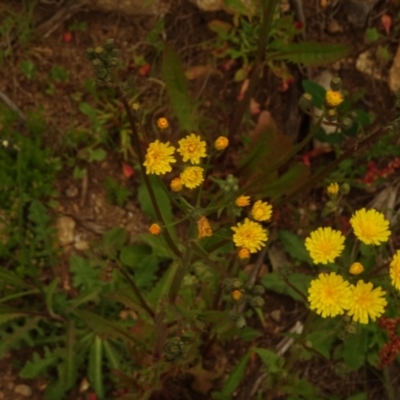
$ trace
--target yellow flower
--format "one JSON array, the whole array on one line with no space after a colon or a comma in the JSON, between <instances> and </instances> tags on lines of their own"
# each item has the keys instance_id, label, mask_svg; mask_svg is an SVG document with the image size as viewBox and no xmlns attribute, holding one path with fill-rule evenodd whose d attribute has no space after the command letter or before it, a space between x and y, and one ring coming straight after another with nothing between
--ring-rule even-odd
<instances>
[{"instance_id":1,"label":"yellow flower","mask_svg":"<svg viewBox=\"0 0 400 400\"><path fill-rule=\"evenodd\" d=\"M270 219L272 214L272 206L266 202L261 202L263 201L259 200L254 203L254 204L251 210L251 214L254 219L258 221L266 221Z\"/></svg>"},{"instance_id":2,"label":"yellow flower","mask_svg":"<svg viewBox=\"0 0 400 400\"><path fill-rule=\"evenodd\" d=\"M364 270L364 268L362 264L358 262L356 262L352 264L349 269L349 273L353 275L357 275L361 274Z\"/></svg>"},{"instance_id":3,"label":"yellow flower","mask_svg":"<svg viewBox=\"0 0 400 400\"><path fill-rule=\"evenodd\" d=\"M340 92L336 91L329 90L326 92L325 101L326 105L329 107L336 107L342 103L343 101L343 96Z\"/></svg>"},{"instance_id":4,"label":"yellow flower","mask_svg":"<svg viewBox=\"0 0 400 400\"><path fill-rule=\"evenodd\" d=\"M169 146L169 142L163 143L157 140L150 144L147 150L145 158L145 162L143 164L146 168L146 173L159 175L164 174L172 170L171 163L175 163L176 161L172 155L176 149L172 146Z\"/></svg>"},{"instance_id":5,"label":"yellow flower","mask_svg":"<svg viewBox=\"0 0 400 400\"><path fill-rule=\"evenodd\" d=\"M194 134L190 134L185 138L179 140L179 147L178 152L182 155L184 163L189 160L192 164L196 164L200 163L200 157L206 157L206 142L202 141L200 137Z\"/></svg>"},{"instance_id":6,"label":"yellow flower","mask_svg":"<svg viewBox=\"0 0 400 400\"><path fill-rule=\"evenodd\" d=\"M204 181L204 177L203 175L204 169L200 167L188 167L180 174L180 178L183 185L190 189L192 189L198 186Z\"/></svg>"},{"instance_id":7,"label":"yellow flower","mask_svg":"<svg viewBox=\"0 0 400 400\"><path fill-rule=\"evenodd\" d=\"M324 273L319 274L318 278L311 281L308 291L308 300L310 303L310 309L314 310L324 318L331 317L344 314L344 311L349 308L348 304L351 293L350 286L348 282L344 280L341 276L332 272L330 274Z\"/></svg>"},{"instance_id":8,"label":"yellow flower","mask_svg":"<svg viewBox=\"0 0 400 400\"><path fill-rule=\"evenodd\" d=\"M220 151L224 150L229 144L229 141L227 137L221 136L217 138L214 144L215 149L219 150Z\"/></svg>"},{"instance_id":9,"label":"yellow flower","mask_svg":"<svg viewBox=\"0 0 400 400\"><path fill-rule=\"evenodd\" d=\"M153 235L159 235L161 232L161 228L159 224L155 223L153 223L149 228L149 232Z\"/></svg>"},{"instance_id":10,"label":"yellow flower","mask_svg":"<svg viewBox=\"0 0 400 400\"><path fill-rule=\"evenodd\" d=\"M383 214L373 209L369 210L364 208L355 212L355 213L350 220L350 224L352 225L354 232L357 238L364 243L368 245L369 244L378 245L382 242L387 242L390 234L389 225L389 221L386 220Z\"/></svg>"},{"instance_id":11,"label":"yellow flower","mask_svg":"<svg viewBox=\"0 0 400 400\"><path fill-rule=\"evenodd\" d=\"M393 285L396 289L400 290L400 250L397 250L390 264L390 269L389 269L391 280Z\"/></svg>"},{"instance_id":12,"label":"yellow flower","mask_svg":"<svg viewBox=\"0 0 400 400\"><path fill-rule=\"evenodd\" d=\"M374 321L383 314L385 306L388 304L384 297L386 293L379 287L373 289L372 283L366 283L362 280L359 280L356 285L351 285L351 294L349 302L349 308L348 315L353 317L353 320L362 324L367 324L369 320Z\"/></svg>"},{"instance_id":13,"label":"yellow flower","mask_svg":"<svg viewBox=\"0 0 400 400\"><path fill-rule=\"evenodd\" d=\"M236 206L240 207L244 207L249 205L250 203L250 196L241 196L237 198L235 202Z\"/></svg>"},{"instance_id":14,"label":"yellow flower","mask_svg":"<svg viewBox=\"0 0 400 400\"><path fill-rule=\"evenodd\" d=\"M345 238L340 231L336 231L329 227L324 228L319 228L315 231L311 232L310 237L306 238L305 246L314 262L315 263L319 263L326 264L329 262L333 262L335 258L340 255L344 247L344 242Z\"/></svg>"},{"instance_id":15,"label":"yellow flower","mask_svg":"<svg viewBox=\"0 0 400 400\"><path fill-rule=\"evenodd\" d=\"M212 236L212 229L210 224L207 218L203 216L197 220L198 234L198 238L200 238Z\"/></svg>"},{"instance_id":16,"label":"yellow flower","mask_svg":"<svg viewBox=\"0 0 400 400\"><path fill-rule=\"evenodd\" d=\"M232 291L231 295L232 297L235 301L239 301L242 297L242 295L243 295L241 290L236 290Z\"/></svg>"},{"instance_id":17,"label":"yellow flower","mask_svg":"<svg viewBox=\"0 0 400 400\"><path fill-rule=\"evenodd\" d=\"M173 192L178 192L182 190L183 186L181 179L178 177L176 178L174 178L170 183L170 187Z\"/></svg>"},{"instance_id":18,"label":"yellow flower","mask_svg":"<svg viewBox=\"0 0 400 400\"><path fill-rule=\"evenodd\" d=\"M260 250L265 244L268 239L267 232L259 223L251 221L246 218L243 224L237 223L239 224L235 227L230 228L235 232L233 236L233 241L237 247L243 247L247 249L250 253L254 253Z\"/></svg>"},{"instance_id":19,"label":"yellow flower","mask_svg":"<svg viewBox=\"0 0 400 400\"><path fill-rule=\"evenodd\" d=\"M248 249L247 248L243 248L239 250L238 255L239 259L244 260L249 258L250 257L250 253Z\"/></svg>"},{"instance_id":20,"label":"yellow flower","mask_svg":"<svg viewBox=\"0 0 400 400\"><path fill-rule=\"evenodd\" d=\"M160 118L157 120L157 124L160 129L165 129L169 127L169 124L167 119L165 118Z\"/></svg>"},{"instance_id":21,"label":"yellow flower","mask_svg":"<svg viewBox=\"0 0 400 400\"><path fill-rule=\"evenodd\" d=\"M327 187L327 191L328 195L335 196L337 195L339 191L339 187L338 183L334 182L336 183L332 183Z\"/></svg>"}]
</instances>

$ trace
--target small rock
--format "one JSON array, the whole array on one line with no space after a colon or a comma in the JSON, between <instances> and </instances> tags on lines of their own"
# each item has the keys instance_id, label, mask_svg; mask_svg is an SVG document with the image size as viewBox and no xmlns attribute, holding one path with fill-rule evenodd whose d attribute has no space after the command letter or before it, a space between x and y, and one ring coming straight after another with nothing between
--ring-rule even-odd
<instances>
[{"instance_id":1,"label":"small rock","mask_svg":"<svg viewBox=\"0 0 400 400\"><path fill-rule=\"evenodd\" d=\"M77 196L79 191L77 187L73 185L70 185L65 191L65 195L69 198L73 198Z\"/></svg>"},{"instance_id":2,"label":"small rock","mask_svg":"<svg viewBox=\"0 0 400 400\"><path fill-rule=\"evenodd\" d=\"M281 310L275 310L273 311L272 311L270 315L271 315L271 318L277 322L280 322L281 318Z\"/></svg>"},{"instance_id":3,"label":"small rock","mask_svg":"<svg viewBox=\"0 0 400 400\"><path fill-rule=\"evenodd\" d=\"M352 24L357 27L363 27L366 23L368 16L372 10L379 0L347 0L344 4L344 8L348 21Z\"/></svg>"},{"instance_id":4,"label":"small rock","mask_svg":"<svg viewBox=\"0 0 400 400\"><path fill-rule=\"evenodd\" d=\"M399 46L393 60L393 63L390 69L389 73L388 84L390 89L394 92L395 92L400 89L400 46Z\"/></svg>"},{"instance_id":5,"label":"small rock","mask_svg":"<svg viewBox=\"0 0 400 400\"><path fill-rule=\"evenodd\" d=\"M79 251L85 251L89 249L90 247L89 243L87 241L81 240L74 244L74 248Z\"/></svg>"},{"instance_id":6,"label":"small rock","mask_svg":"<svg viewBox=\"0 0 400 400\"><path fill-rule=\"evenodd\" d=\"M212 11L216 11L224 9L224 0L190 0L190 2L196 5L200 10L205 11L211 12Z\"/></svg>"},{"instance_id":7,"label":"small rock","mask_svg":"<svg viewBox=\"0 0 400 400\"><path fill-rule=\"evenodd\" d=\"M30 397L32 394L32 389L28 386L24 384L19 384L15 386L14 391L16 393L21 395L25 397Z\"/></svg>"},{"instance_id":8,"label":"small rock","mask_svg":"<svg viewBox=\"0 0 400 400\"><path fill-rule=\"evenodd\" d=\"M369 50L360 54L356 61L356 65L355 65L357 70L368 75L369 75L378 80L383 80L383 77L381 72L379 68L375 62L374 62L372 54Z\"/></svg>"},{"instance_id":9,"label":"small rock","mask_svg":"<svg viewBox=\"0 0 400 400\"><path fill-rule=\"evenodd\" d=\"M74 231L76 224L76 222L71 218L66 216L62 216L57 219L57 220L56 224L58 232L58 241L60 245L61 246L65 246L72 243L74 240Z\"/></svg>"}]
</instances>

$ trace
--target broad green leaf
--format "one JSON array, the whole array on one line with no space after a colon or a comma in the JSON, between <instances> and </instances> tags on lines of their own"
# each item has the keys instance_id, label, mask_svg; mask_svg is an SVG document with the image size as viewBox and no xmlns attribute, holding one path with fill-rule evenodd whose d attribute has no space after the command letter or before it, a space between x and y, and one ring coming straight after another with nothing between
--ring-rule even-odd
<instances>
[{"instance_id":1,"label":"broad green leaf","mask_svg":"<svg viewBox=\"0 0 400 400\"><path fill-rule=\"evenodd\" d=\"M301 399L314 400L321 400L321 396L319 394L319 389L307 380L305 379L295 379L295 382L290 382L290 387L288 384L283 390L288 394L295 395L295 397L288 397L288 400L299 400L299 395Z\"/></svg>"},{"instance_id":2,"label":"broad green leaf","mask_svg":"<svg viewBox=\"0 0 400 400\"><path fill-rule=\"evenodd\" d=\"M346 365L355 370L359 369L365 362L366 356L368 352L368 330L361 328L355 334L348 337L344 340L343 345L343 359Z\"/></svg>"},{"instance_id":3,"label":"broad green leaf","mask_svg":"<svg viewBox=\"0 0 400 400\"><path fill-rule=\"evenodd\" d=\"M88 160L89 162L98 161L104 161L107 156L107 154L105 150L100 148L96 149L89 148L87 149L88 155Z\"/></svg>"},{"instance_id":4,"label":"broad green leaf","mask_svg":"<svg viewBox=\"0 0 400 400\"><path fill-rule=\"evenodd\" d=\"M14 272L7 270L3 268L0 268L0 282L2 283L6 283L16 287L23 288L32 288L33 286L26 282L22 279Z\"/></svg>"},{"instance_id":5,"label":"broad green leaf","mask_svg":"<svg viewBox=\"0 0 400 400\"><path fill-rule=\"evenodd\" d=\"M127 240L127 233L124 228L116 227L104 233L103 237L104 249L106 253L113 257L123 247Z\"/></svg>"},{"instance_id":6,"label":"broad green leaf","mask_svg":"<svg viewBox=\"0 0 400 400\"><path fill-rule=\"evenodd\" d=\"M120 370L122 362L121 361L121 352L117 350L111 342L107 340L104 340L103 343L105 354L113 370Z\"/></svg>"},{"instance_id":7,"label":"broad green leaf","mask_svg":"<svg viewBox=\"0 0 400 400\"><path fill-rule=\"evenodd\" d=\"M73 275L73 284L75 288L80 288L85 291L97 289L98 287L103 285L100 278L99 270L93 267L88 259L79 256L73 253L70 258L70 270Z\"/></svg>"},{"instance_id":8,"label":"broad green leaf","mask_svg":"<svg viewBox=\"0 0 400 400\"><path fill-rule=\"evenodd\" d=\"M312 102L315 107L322 109L323 106L325 101L326 90L322 87L322 86L315 82L310 80L303 80L302 83L303 90L308 93L312 95Z\"/></svg>"},{"instance_id":9,"label":"broad green leaf","mask_svg":"<svg viewBox=\"0 0 400 400\"><path fill-rule=\"evenodd\" d=\"M350 45L344 44L320 43L301 42L303 43L289 43L279 42L279 46L272 44L270 47L270 51L267 56L267 60L283 60L298 64L302 64L305 66L320 66L329 64L340 60L346 57L350 53L351 49Z\"/></svg>"},{"instance_id":10,"label":"broad green leaf","mask_svg":"<svg viewBox=\"0 0 400 400\"><path fill-rule=\"evenodd\" d=\"M298 301L304 302L304 298L301 296L293 289L280 277L278 273L274 272L264 276L261 280L261 282L265 287L267 289L278 293L287 295ZM294 272L288 277L288 281L301 292L305 296L307 296L308 288L310 283L313 278L312 276Z\"/></svg>"},{"instance_id":11,"label":"broad green leaf","mask_svg":"<svg viewBox=\"0 0 400 400\"><path fill-rule=\"evenodd\" d=\"M152 249L154 254L159 257L164 259L168 259L172 258L172 253L168 250L168 246L165 240L161 235L155 236L149 233L139 234L135 235L135 241L148 244Z\"/></svg>"},{"instance_id":12,"label":"broad green leaf","mask_svg":"<svg viewBox=\"0 0 400 400\"><path fill-rule=\"evenodd\" d=\"M125 265L133 268L137 266L143 258L149 256L152 252L151 248L148 245L136 243L136 244L129 245L122 248L121 252L120 257L121 262Z\"/></svg>"},{"instance_id":13,"label":"broad green leaf","mask_svg":"<svg viewBox=\"0 0 400 400\"><path fill-rule=\"evenodd\" d=\"M162 64L162 76L166 85L166 89L170 99L173 110L179 122L180 127L186 131L191 132L199 132L198 125L196 118L194 102L189 93L183 67L178 55L172 47L166 44L164 50Z\"/></svg>"},{"instance_id":14,"label":"broad green leaf","mask_svg":"<svg viewBox=\"0 0 400 400\"><path fill-rule=\"evenodd\" d=\"M89 380L95 391L99 399L100 400L104 399L104 379L102 371L103 347L103 341L99 336L95 335L94 340L91 347L89 358L88 372L88 376Z\"/></svg>"},{"instance_id":15,"label":"broad green leaf","mask_svg":"<svg viewBox=\"0 0 400 400\"><path fill-rule=\"evenodd\" d=\"M278 236L285 249L290 255L293 259L305 262L310 265L314 265L311 258L305 247L304 240L298 236L289 231L283 229L278 231Z\"/></svg>"},{"instance_id":16,"label":"broad green leaf","mask_svg":"<svg viewBox=\"0 0 400 400\"><path fill-rule=\"evenodd\" d=\"M240 361L232 371L229 376L226 382L224 384L221 393L224 396L230 396L240 384L244 376L248 362L250 357L250 353L247 353Z\"/></svg>"},{"instance_id":17,"label":"broad green leaf","mask_svg":"<svg viewBox=\"0 0 400 400\"><path fill-rule=\"evenodd\" d=\"M307 335L306 340L306 345L311 348L314 349L321 354L328 360L331 358L331 352L332 346L336 339L336 335L334 331L330 330L319 330L318 332L314 332ZM316 354L312 353L313 357Z\"/></svg>"},{"instance_id":18,"label":"broad green leaf","mask_svg":"<svg viewBox=\"0 0 400 400\"><path fill-rule=\"evenodd\" d=\"M282 366L284 362L284 360L274 352L268 349L260 348L255 348L253 352L257 353L267 368L267 372L270 373L278 373L282 371Z\"/></svg>"}]
</instances>

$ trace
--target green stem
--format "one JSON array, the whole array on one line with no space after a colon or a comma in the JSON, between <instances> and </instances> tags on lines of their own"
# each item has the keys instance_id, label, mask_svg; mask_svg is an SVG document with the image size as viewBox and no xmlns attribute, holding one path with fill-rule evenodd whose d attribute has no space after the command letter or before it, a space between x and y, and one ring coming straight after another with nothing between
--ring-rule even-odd
<instances>
[{"instance_id":1,"label":"green stem","mask_svg":"<svg viewBox=\"0 0 400 400\"><path fill-rule=\"evenodd\" d=\"M274 13L278 0L262 0L262 6L263 16L258 45L258 48L251 75L248 88L243 99L235 113L229 128L228 138L231 143L233 143L233 139L239 128L243 117L248 107L251 98L259 82L262 69L266 53L266 48L270 33Z\"/></svg>"},{"instance_id":2,"label":"green stem","mask_svg":"<svg viewBox=\"0 0 400 400\"><path fill-rule=\"evenodd\" d=\"M142 147L140 141L133 114L128 102L125 96L119 88L119 95L122 102L126 111L132 132L133 145L137 155L141 170L144 181L149 194L150 198L158 219L165 227L166 224L159 206L152 186L143 164L144 162L144 156L142 151ZM165 231L165 236L166 240L172 251L177 257L181 257L182 255L181 251L179 250L167 228Z\"/></svg>"},{"instance_id":3,"label":"green stem","mask_svg":"<svg viewBox=\"0 0 400 400\"><path fill-rule=\"evenodd\" d=\"M146 302L132 278L129 275L118 263L115 263L115 265L118 270L124 277L127 281L131 287L133 291L140 303L142 307L148 314L153 320L155 316L155 313L149 306Z\"/></svg>"}]
</instances>

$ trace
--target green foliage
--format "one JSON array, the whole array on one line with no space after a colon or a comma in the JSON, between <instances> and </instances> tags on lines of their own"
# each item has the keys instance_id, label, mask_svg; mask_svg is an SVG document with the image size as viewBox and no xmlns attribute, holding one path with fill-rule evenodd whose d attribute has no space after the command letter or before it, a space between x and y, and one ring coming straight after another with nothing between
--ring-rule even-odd
<instances>
[{"instance_id":1,"label":"green foliage","mask_svg":"<svg viewBox=\"0 0 400 400\"><path fill-rule=\"evenodd\" d=\"M111 177L107 177L104 183L105 188L107 192L107 198L110 203L122 207L125 205L128 199L132 194L132 190L122 185L118 181Z\"/></svg>"}]
</instances>

